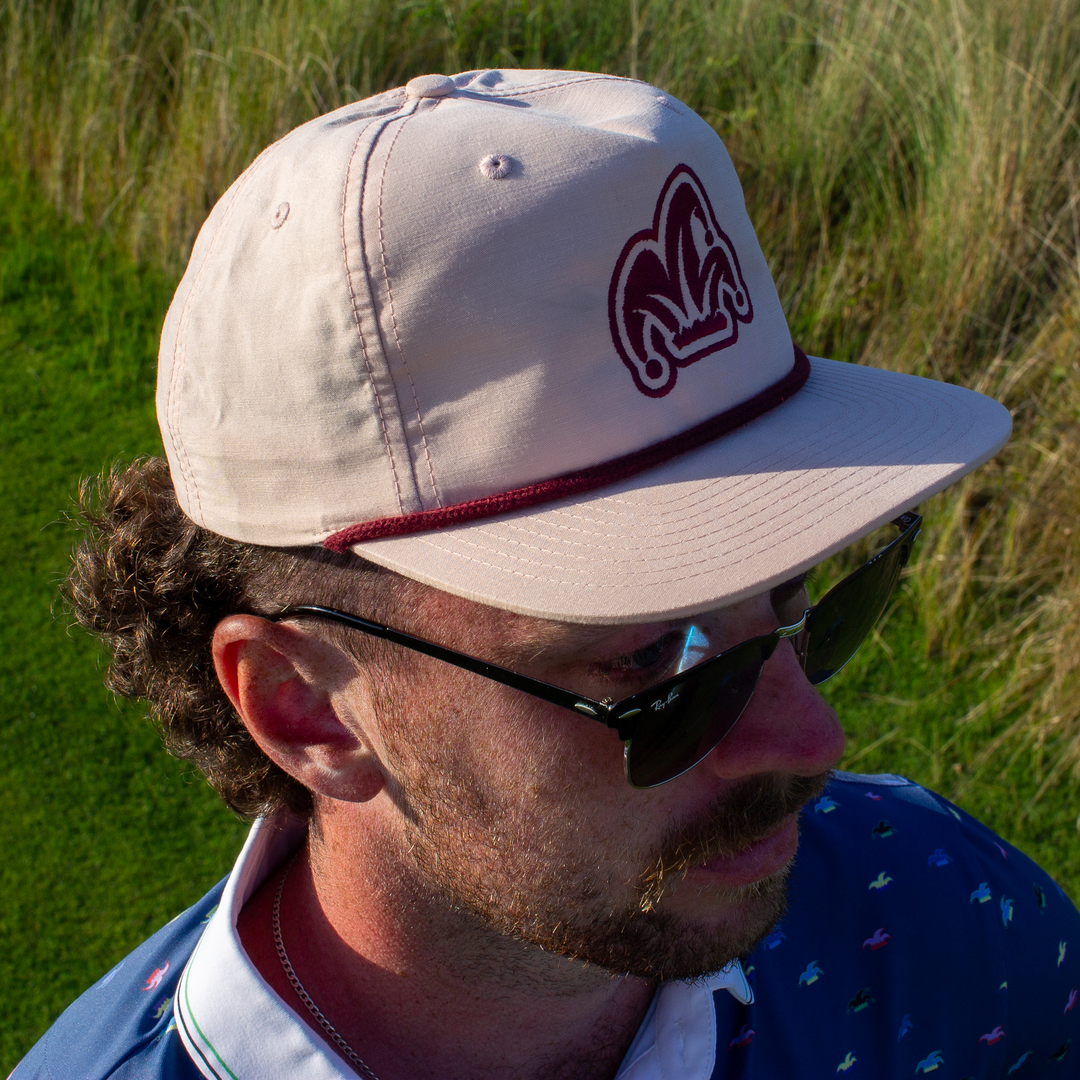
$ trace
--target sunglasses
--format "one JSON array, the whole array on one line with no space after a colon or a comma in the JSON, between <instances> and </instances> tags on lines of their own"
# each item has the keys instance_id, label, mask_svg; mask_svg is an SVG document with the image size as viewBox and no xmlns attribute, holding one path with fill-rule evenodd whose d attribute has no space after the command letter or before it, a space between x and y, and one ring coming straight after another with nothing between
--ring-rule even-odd
<instances>
[{"instance_id":1,"label":"sunglasses","mask_svg":"<svg viewBox=\"0 0 1080 1080\"><path fill-rule=\"evenodd\" d=\"M625 745L625 765L628 782L638 788L652 788L682 775L703 760L735 726L755 691L763 667L783 639L790 639L807 680L815 686L832 677L853 657L882 614L909 558L923 521L917 513L907 513L892 521L901 534L860 568L840 581L815 605L804 608L798 620L711 656L708 634L702 625L691 625L685 633L673 675L621 701L596 700L377 623L335 609L312 605L291 606L267 617L271 621L299 618L315 618L334 622L389 641L469 671L615 728ZM794 598L805 598L805 584L799 579L789 584ZM775 609L783 606L776 597L786 586L773 590Z\"/></svg>"}]
</instances>

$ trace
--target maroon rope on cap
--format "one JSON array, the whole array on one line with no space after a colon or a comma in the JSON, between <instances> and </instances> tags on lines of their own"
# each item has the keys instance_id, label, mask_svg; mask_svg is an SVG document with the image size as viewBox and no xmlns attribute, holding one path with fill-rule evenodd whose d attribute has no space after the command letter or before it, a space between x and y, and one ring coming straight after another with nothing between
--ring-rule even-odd
<instances>
[{"instance_id":1,"label":"maroon rope on cap","mask_svg":"<svg viewBox=\"0 0 1080 1080\"><path fill-rule=\"evenodd\" d=\"M810 373L810 363L804 352L795 345L793 367L786 376L749 399L681 433L641 449L603 463L519 488L446 507L358 523L337 532L323 541L323 546L338 553L346 552L353 544L374 539L410 534L459 524L537 505L600 488L654 467L733 431L783 403L804 385Z\"/></svg>"}]
</instances>

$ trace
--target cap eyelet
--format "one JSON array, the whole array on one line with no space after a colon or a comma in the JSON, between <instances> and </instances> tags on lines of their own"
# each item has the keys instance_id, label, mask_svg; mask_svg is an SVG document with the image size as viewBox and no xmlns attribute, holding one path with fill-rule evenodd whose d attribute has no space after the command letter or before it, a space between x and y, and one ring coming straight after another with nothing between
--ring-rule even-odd
<instances>
[{"instance_id":1,"label":"cap eyelet","mask_svg":"<svg viewBox=\"0 0 1080 1080\"><path fill-rule=\"evenodd\" d=\"M508 156L500 154L489 154L480 160L478 167L485 177L495 180L506 178L512 170L512 160Z\"/></svg>"}]
</instances>

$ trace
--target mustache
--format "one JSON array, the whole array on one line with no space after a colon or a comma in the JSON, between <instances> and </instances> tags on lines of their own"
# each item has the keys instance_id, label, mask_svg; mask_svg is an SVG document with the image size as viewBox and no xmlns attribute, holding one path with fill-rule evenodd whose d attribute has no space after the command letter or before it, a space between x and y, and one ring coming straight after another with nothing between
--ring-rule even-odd
<instances>
[{"instance_id":1,"label":"mustache","mask_svg":"<svg viewBox=\"0 0 1080 1080\"><path fill-rule=\"evenodd\" d=\"M698 820L674 830L663 839L652 862L639 879L639 907L644 914L653 910L673 878L712 859L736 854L776 831L786 818L820 795L831 774L827 772L810 777L791 774L766 774L748 779L720 799Z\"/></svg>"}]
</instances>

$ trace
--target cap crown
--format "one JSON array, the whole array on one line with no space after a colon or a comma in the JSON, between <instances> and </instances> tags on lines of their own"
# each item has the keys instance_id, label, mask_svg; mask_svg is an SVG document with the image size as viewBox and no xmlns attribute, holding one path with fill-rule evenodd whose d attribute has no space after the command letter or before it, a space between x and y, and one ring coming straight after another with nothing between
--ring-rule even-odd
<instances>
[{"instance_id":1,"label":"cap crown","mask_svg":"<svg viewBox=\"0 0 1080 1080\"><path fill-rule=\"evenodd\" d=\"M792 368L792 346L776 291L747 214L736 173L717 134L687 107L648 84L606 76L544 71L487 71L459 75L413 92L393 91L310 121L264 151L223 196L204 225L165 322L160 351L158 416L181 506L197 523L238 540L278 545L315 544L349 526L449 508L602 464L674 436L747 400L784 378Z\"/></svg>"}]
</instances>

